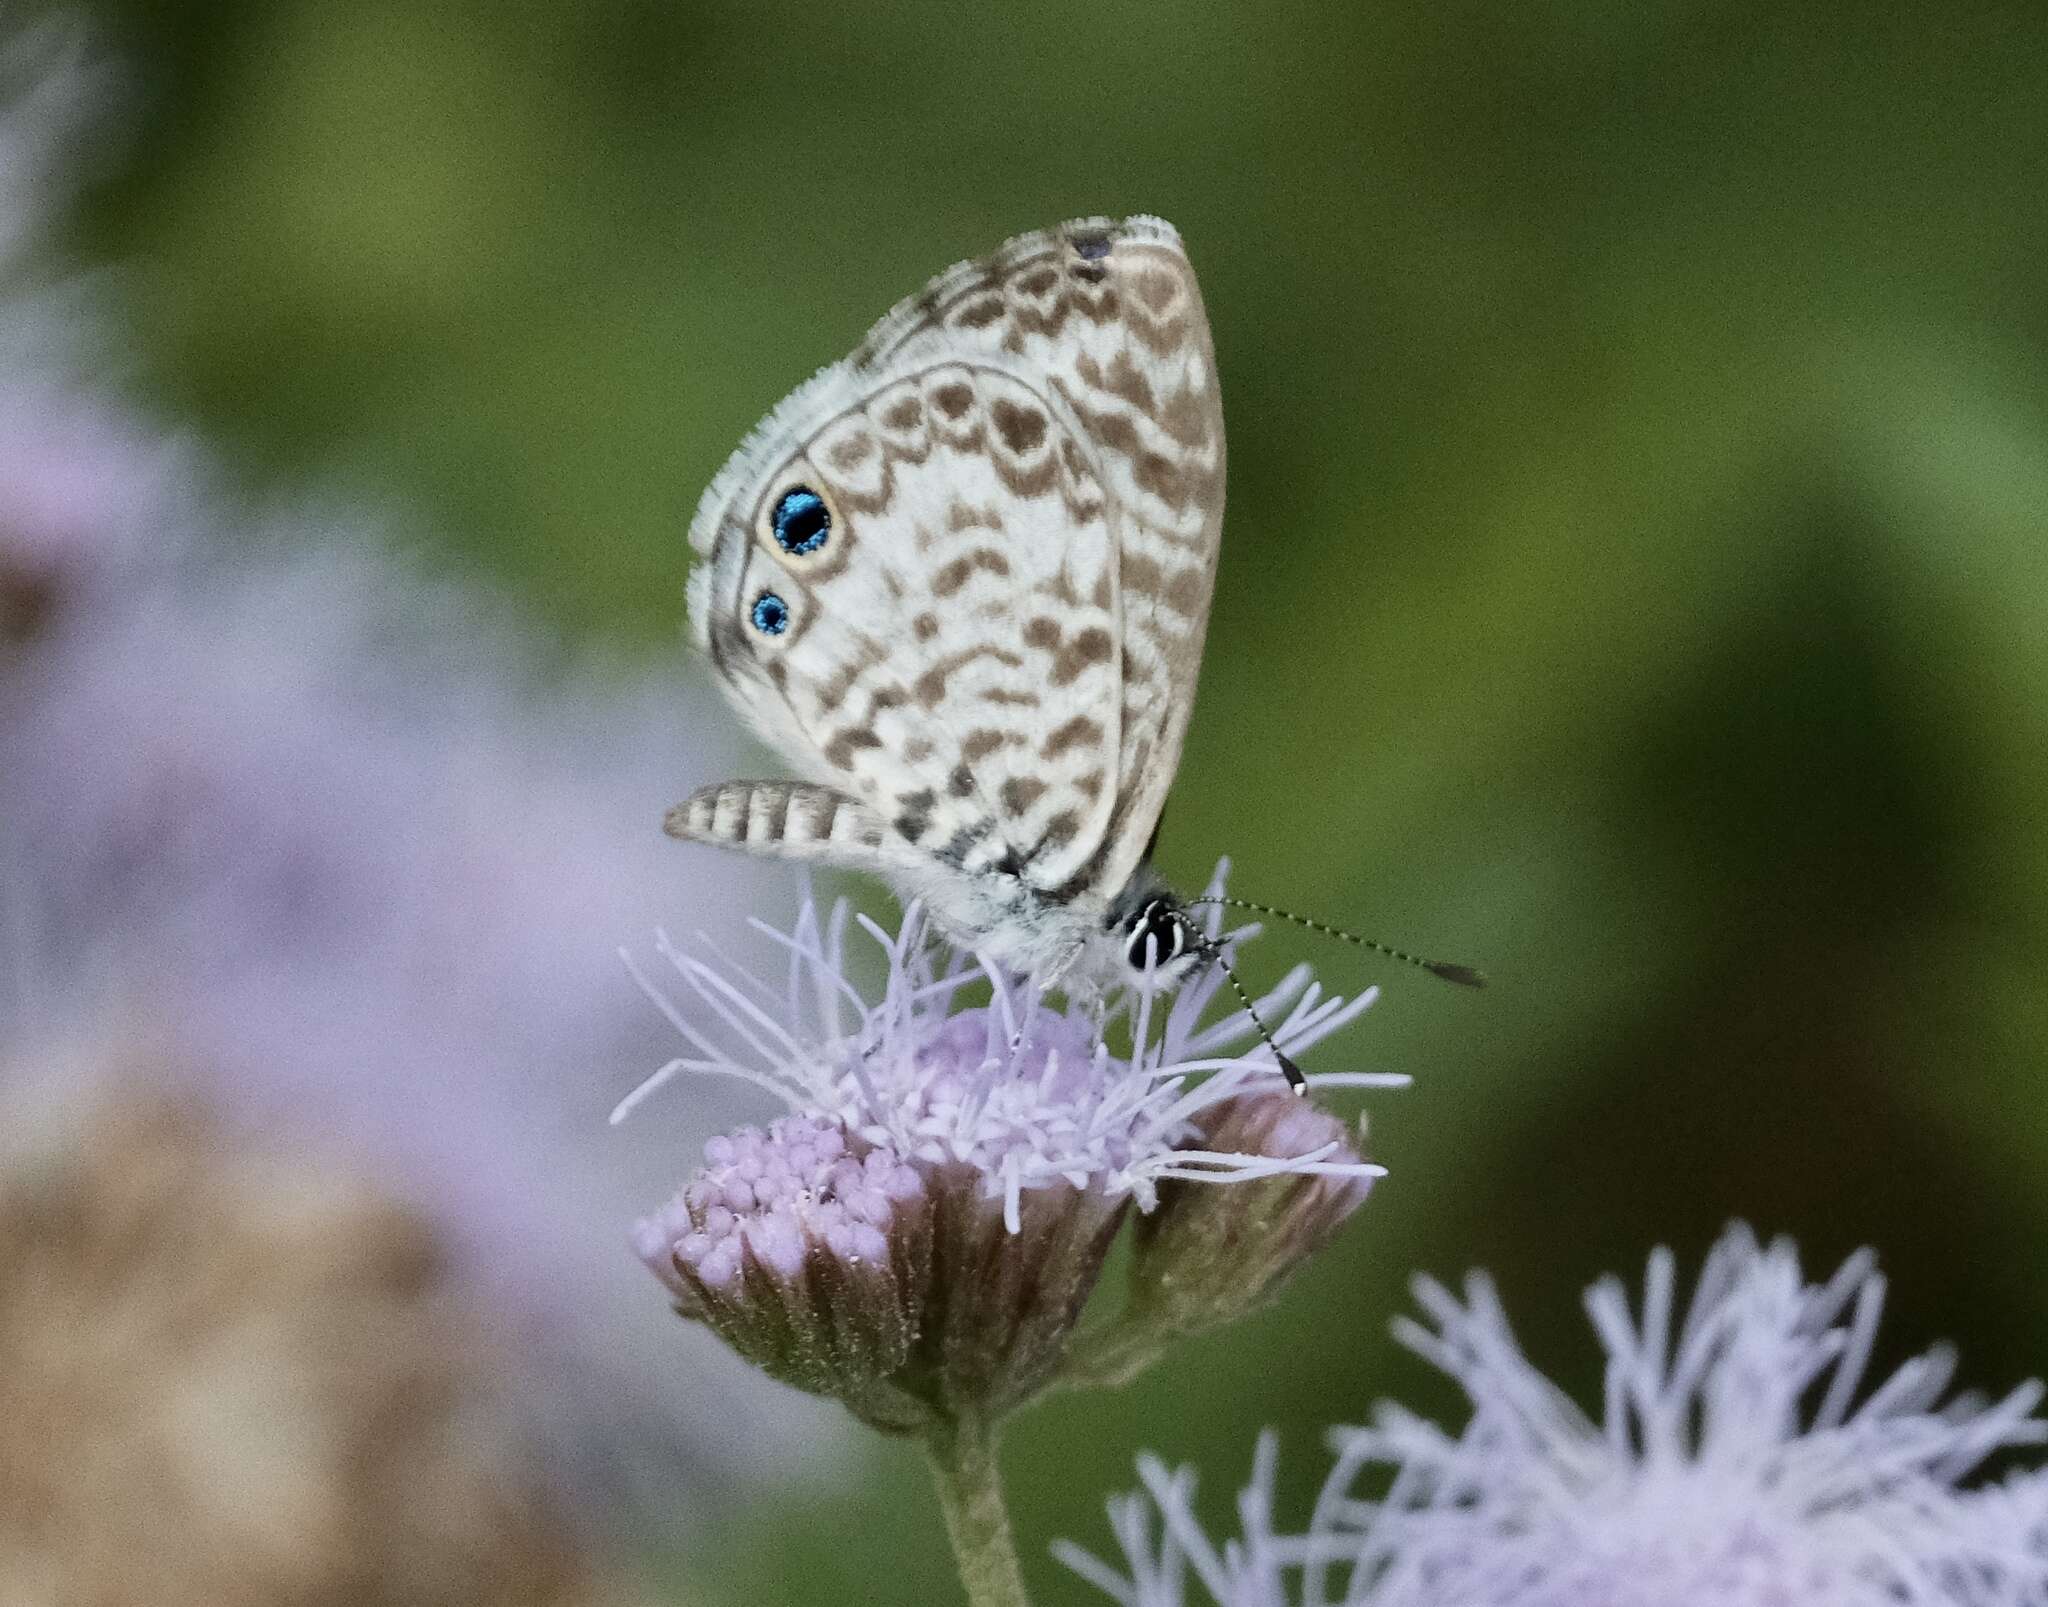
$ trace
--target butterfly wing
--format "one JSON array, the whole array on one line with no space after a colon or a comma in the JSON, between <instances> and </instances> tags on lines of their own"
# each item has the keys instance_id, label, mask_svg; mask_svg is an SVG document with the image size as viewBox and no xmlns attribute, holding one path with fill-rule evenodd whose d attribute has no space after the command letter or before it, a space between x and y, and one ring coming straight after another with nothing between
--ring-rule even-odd
<instances>
[{"instance_id":1,"label":"butterfly wing","mask_svg":"<svg viewBox=\"0 0 2048 1607\"><path fill-rule=\"evenodd\" d=\"M1112 544L1107 499L1074 444L1074 428L1014 364L990 360L917 363L828 414L755 481L702 568L692 610L713 665L742 708L801 768L875 812L914 857L974 876L996 871L1045 888L1068 879L1101 839L1113 805L1118 709ZM800 531L784 516L798 504L810 515Z\"/></svg>"},{"instance_id":2,"label":"butterfly wing","mask_svg":"<svg viewBox=\"0 0 2048 1607\"><path fill-rule=\"evenodd\" d=\"M822 373L773 413L712 484L693 524L692 628L736 705L793 763L887 822L904 869L934 862L968 873L1004 873L1057 900L1114 893L1141 861L1176 765L1195 687L1222 517L1223 439L1213 360L1199 293L1176 234L1156 219L1092 220L1018 238L990 257L949 270L882 320L852 357Z\"/></svg>"}]
</instances>

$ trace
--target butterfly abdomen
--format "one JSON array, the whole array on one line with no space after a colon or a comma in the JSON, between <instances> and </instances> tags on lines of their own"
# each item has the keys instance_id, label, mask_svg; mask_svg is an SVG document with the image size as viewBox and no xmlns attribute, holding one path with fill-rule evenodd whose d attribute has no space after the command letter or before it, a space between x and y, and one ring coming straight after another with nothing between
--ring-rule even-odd
<instances>
[{"instance_id":1,"label":"butterfly abdomen","mask_svg":"<svg viewBox=\"0 0 2048 1607\"><path fill-rule=\"evenodd\" d=\"M665 832L676 838L744 848L765 855L802 859L842 858L850 854L878 851L884 846L887 828L872 810L851 797L824 787L781 781L731 781L703 787L669 811L664 822Z\"/></svg>"}]
</instances>

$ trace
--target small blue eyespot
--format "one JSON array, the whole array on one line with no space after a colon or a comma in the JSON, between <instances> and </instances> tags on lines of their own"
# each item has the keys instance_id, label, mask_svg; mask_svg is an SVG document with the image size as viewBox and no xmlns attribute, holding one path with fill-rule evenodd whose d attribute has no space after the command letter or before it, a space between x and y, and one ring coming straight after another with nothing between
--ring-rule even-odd
<instances>
[{"instance_id":1,"label":"small blue eyespot","mask_svg":"<svg viewBox=\"0 0 2048 1607\"><path fill-rule=\"evenodd\" d=\"M751 612L751 622L756 630L767 635L780 635L787 630L790 618L789 608L780 596L772 592L763 592L754 602Z\"/></svg>"},{"instance_id":2,"label":"small blue eyespot","mask_svg":"<svg viewBox=\"0 0 2048 1607\"><path fill-rule=\"evenodd\" d=\"M831 526L831 515L821 496L807 487L799 486L786 491L776 502L771 517L773 533L778 545L787 553L801 556L817 551L826 543Z\"/></svg>"}]
</instances>

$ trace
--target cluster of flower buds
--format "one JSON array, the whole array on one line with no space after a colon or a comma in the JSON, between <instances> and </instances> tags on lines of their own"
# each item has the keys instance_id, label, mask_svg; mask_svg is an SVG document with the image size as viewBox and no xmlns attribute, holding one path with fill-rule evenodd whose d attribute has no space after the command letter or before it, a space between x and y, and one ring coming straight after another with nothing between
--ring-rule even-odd
<instances>
[{"instance_id":1,"label":"cluster of flower buds","mask_svg":"<svg viewBox=\"0 0 2048 1607\"><path fill-rule=\"evenodd\" d=\"M636 1249L672 1292L682 1315L706 1323L742 1356L777 1379L810 1392L837 1397L878 1428L909 1429L921 1421L918 1406L889 1383L903 1369L918 1338L932 1267L929 1199L923 1177L887 1147L866 1144L829 1118L794 1115L709 1141L704 1166L668 1207L636 1228Z\"/></svg>"}]
</instances>

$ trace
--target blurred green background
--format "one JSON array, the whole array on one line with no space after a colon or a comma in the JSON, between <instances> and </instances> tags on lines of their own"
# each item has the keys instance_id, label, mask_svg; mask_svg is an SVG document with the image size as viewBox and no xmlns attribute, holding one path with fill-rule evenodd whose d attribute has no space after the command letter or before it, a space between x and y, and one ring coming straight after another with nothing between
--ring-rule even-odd
<instances>
[{"instance_id":1,"label":"blurred green background","mask_svg":"<svg viewBox=\"0 0 2048 1607\"><path fill-rule=\"evenodd\" d=\"M1287 1518L1321 1475L1320 1428L1388 1394L1449 1411L1444 1388L1385 1337L1412 1270L1495 1269L1532 1352L1582 1392L1597 1378L1577 1292L1665 1241L1693 1260L1730 1216L1796 1234L1817 1266L1870 1242L1894 1276L1893 1351L1951 1337L1987 1389L2048 1367L2048 827L2048 26L2038 5L1191 0L1169 5L359 3L105 3L97 11L140 102L74 243L117 273L147 389L261 489L325 481L399 502L570 633L673 657L680 679L684 527L702 485L757 416L932 272L1020 230L1091 212L1159 211L1187 235L1213 317L1231 440L1230 515L1203 690L1161 854L1183 886L1228 851L1237 890L1489 969L1493 989L1470 997L1281 932L1254 965L1312 958L1335 987L1386 981L1382 1005L1319 1059L1416 1074L1414 1089L1372 1101L1374 1148L1393 1176L1279 1307L1115 1397L1062 1399L1017 1425L1006 1447L1023 1547L1046 1602L1084 1599L1043 1553L1055 1534L1106 1544L1099 1506L1142 1446L1201 1463L1220 1514L1264 1423L1283 1430ZM955 1599L936 1515L916 1458L890 1446L867 1479L834 1479L717 1514L672 1566L690 1603Z\"/></svg>"}]
</instances>

